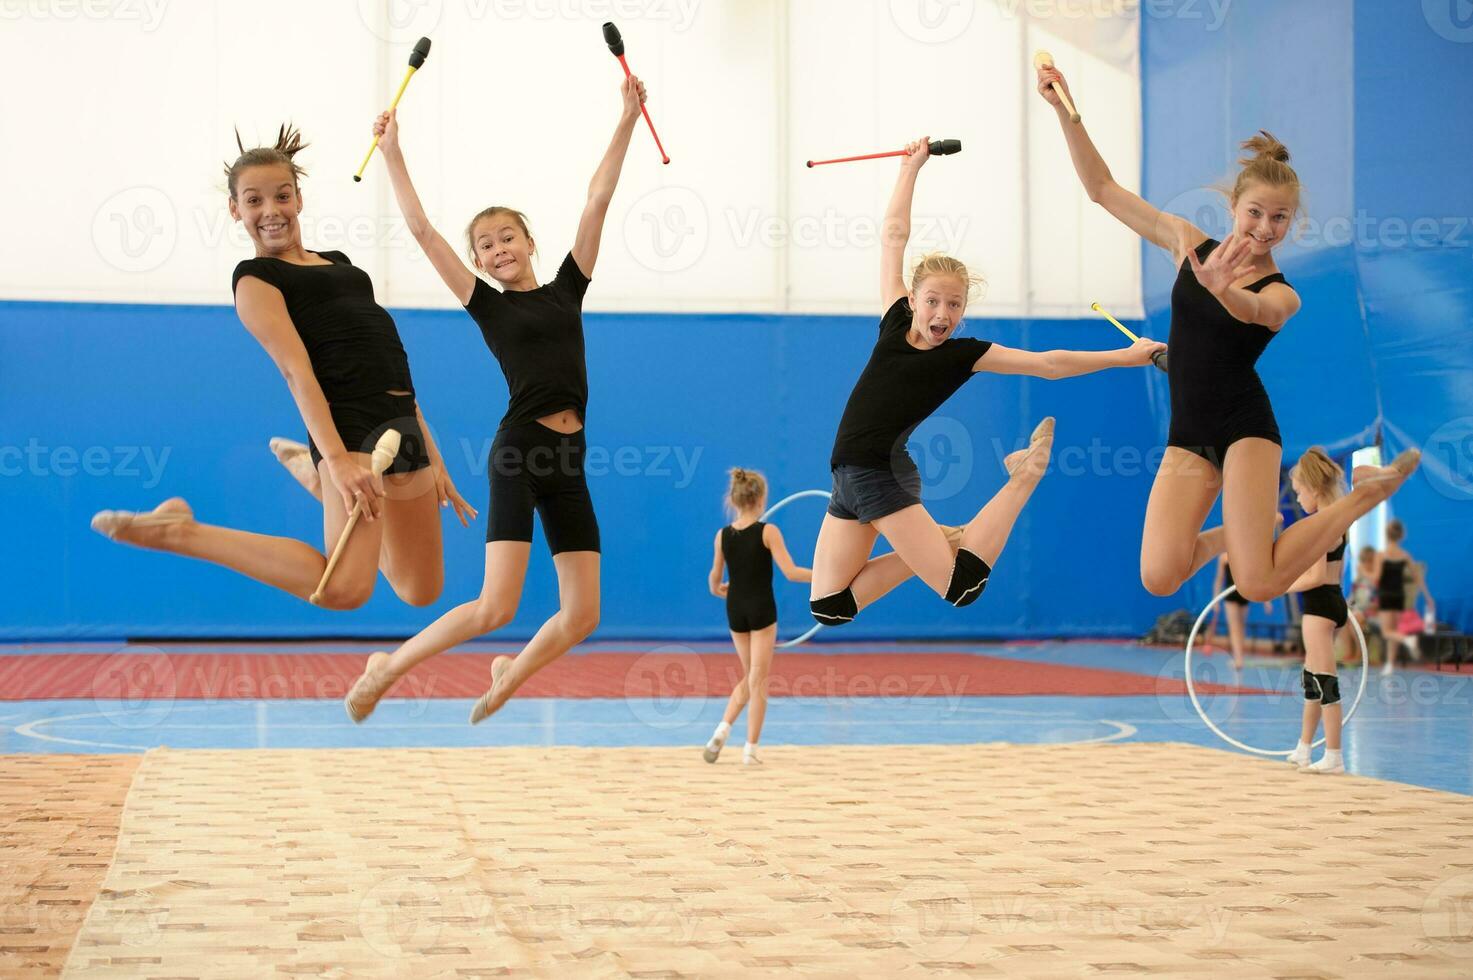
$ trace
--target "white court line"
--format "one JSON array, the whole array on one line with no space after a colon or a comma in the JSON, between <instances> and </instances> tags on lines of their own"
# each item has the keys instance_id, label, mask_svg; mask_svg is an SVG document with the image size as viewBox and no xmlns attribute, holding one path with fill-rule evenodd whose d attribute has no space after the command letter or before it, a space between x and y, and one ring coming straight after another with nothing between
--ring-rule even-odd
<instances>
[{"instance_id":1,"label":"white court line","mask_svg":"<svg viewBox=\"0 0 1473 980\"><path fill-rule=\"evenodd\" d=\"M43 741L89 747L115 748L133 751L146 751L150 746L143 746L73 739L43 734L34 730L36 726L83 718L106 717L100 713L88 713L75 715L38 719L14 728L16 734Z\"/></svg>"}]
</instances>

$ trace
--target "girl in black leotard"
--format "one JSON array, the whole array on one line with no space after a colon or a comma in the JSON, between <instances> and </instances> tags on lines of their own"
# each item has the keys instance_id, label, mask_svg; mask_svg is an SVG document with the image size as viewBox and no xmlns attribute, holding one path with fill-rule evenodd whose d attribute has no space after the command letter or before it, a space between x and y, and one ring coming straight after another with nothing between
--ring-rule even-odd
<instances>
[{"instance_id":1,"label":"girl in black leotard","mask_svg":"<svg viewBox=\"0 0 1473 980\"><path fill-rule=\"evenodd\" d=\"M734 467L726 502L736 518L716 534L713 564L707 583L713 595L725 598L729 629L743 668L743 675L730 696L723 719L706 745L704 755L706 762L715 763L737 717L749 702L747 739L743 759L744 764L758 764L756 753L766 709L768 677L775 646L777 611L772 588L772 568L774 560L789 581L810 582L812 570L797 566L790 557L779 529L758 519L766 507L766 481L759 472ZM729 582L722 583L723 565L729 570Z\"/></svg>"},{"instance_id":2,"label":"girl in black leotard","mask_svg":"<svg viewBox=\"0 0 1473 980\"><path fill-rule=\"evenodd\" d=\"M453 504L463 524L476 513L456 492L420 413L405 353L392 318L375 300L371 280L340 252L310 252L303 247L299 217L303 205L299 179L305 173L293 158L304 146L298 132L283 125L274 146L245 150L226 170L230 215L244 226L255 247L256 257L239 262L232 280L239 319L273 359L285 379L312 441L311 453L324 512L324 552L334 547L358 496L365 500L366 512L346 546L320 602L329 609L352 609L368 601L380 566L397 594L408 603L423 606L438 598L443 581L439 504ZM146 515L106 510L93 518L93 528L113 539L211 561L305 599L316 590L327 561L322 551L304 542L198 523L185 500L173 498ZM377 438L390 427L402 436L400 452L382 480L366 469Z\"/></svg>"},{"instance_id":3,"label":"girl in black leotard","mask_svg":"<svg viewBox=\"0 0 1473 980\"><path fill-rule=\"evenodd\" d=\"M1402 544L1406 536L1405 525L1399 520L1391 520L1386 527L1387 546L1373 558L1372 577L1377 586L1379 624L1386 644L1386 654L1382 674L1393 673L1398 653L1404 646L1415 655L1416 638L1403 632L1400 621L1405 610L1416 608L1415 598L1421 592L1426 601L1428 619L1435 619L1435 607L1426 589L1420 567Z\"/></svg>"},{"instance_id":4,"label":"girl in black leotard","mask_svg":"<svg viewBox=\"0 0 1473 980\"><path fill-rule=\"evenodd\" d=\"M1255 602L1281 595L1307 568L1337 544L1355 520L1395 492L1419 463L1420 453L1407 449L1389 467L1357 467L1353 491L1274 538L1282 450L1272 407L1253 367L1258 355L1299 309L1301 300L1276 267L1272 251L1286 238L1298 206L1299 184L1284 146L1266 132L1242 144L1249 151L1229 197L1234 231L1220 244L1184 219L1162 212L1116 182L1082 125L1071 121L1052 85L1068 86L1055 67L1038 68L1038 91L1056 110L1078 175L1090 198L1142 237L1169 252L1180 271L1172 295L1169 373L1172 413L1169 442L1152 488L1142 536L1141 579L1152 594L1169 595L1207 562L1227 550L1240 594ZM1201 530L1220 492L1223 497L1223 527Z\"/></svg>"},{"instance_id":5,"label":"girl in black leotard","mask_svg":"<svg viewBox=\"0 0 1473 980\"><path fill-rule=\"evenodd\" d=\"M396 114L383 112L373 126L400 208L413 235L444 282L475 322L506 379L510 398L488 458L490 496L483 585L479 597L456 607L390 654L373 654L346 701L350 717L361 722L395 680L423 660L507 624L516 614L530 554L534 515L539 515L557 573L560 607L515 659L503 656L493 659L490 686L471 710L472 725L495 712L528 678L594 632L600 611L600 536L584 472L585 438L583 430L588 395L581 310L599 252L604 223L645 94L643 83L632 77L622 82L622 108L614 135L592 179L573 244L551 281L540 285L530 262L537 249L521 211L493 206L473 216L466 234L474 268L498 284L495 289L469 268L430 223L410 179L399 143Z\"/></svg>"},{"instance_id":6,"label":"girl in black leotard","mask_svg":"<svg viewBox=\"0 0 1473 980\"><path fill-rule=\"evenodd\" d=\"M1302 595L1301 629L1305 651L1302 679L1305 699L1300 739L1288 762L1313 773L1336 774L1344 772L1341 744L1342 705L1335 659L1335 634L1348 622L1348 610L1343 590L1343 561L1347 540L1343 537L1337 545L1313 564L1289 589ZM1343 471L1320 447L1311 447L1291 470L1290 479L1302 510L1309 516L1344 495ZM1325 729L1325 753L1318 762L1310 763L1310 747L1321 719Z\"/></svg>"}]
</instances>

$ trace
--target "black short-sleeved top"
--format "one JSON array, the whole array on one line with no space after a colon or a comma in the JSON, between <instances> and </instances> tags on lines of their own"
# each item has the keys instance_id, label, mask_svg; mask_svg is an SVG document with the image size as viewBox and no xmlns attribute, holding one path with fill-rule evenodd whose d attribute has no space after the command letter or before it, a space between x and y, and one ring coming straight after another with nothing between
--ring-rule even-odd
<instances>
[{"instance_id":1,"label":"black short-sleeved top","mask_svg":"<svg viewBox=\"0 0 1473 980\"><path fill-rule=\"evenodd\" d=\"M590 281L569 253L550 282L528 291L496 290L478 277L466 309L479 326L489 348L499 362L509 387L509 402L501 427L522 424L571 408L584 421L588 394L581 306Z\"/></svg>"},{"instance_id":2,"label":"black short-sleeved top","mask_svg":"<svg viewBox=\"0 0 1473 980\"><path fill-rule=\"evenodd\" d=\"M1256 362L1277 333L1267 326L1245 323L1235 318L1198 280L1188 258L1184 257L1172 292L1168 371L1172 417L1197 428L1229 420L1249 405L1260 411L1268 404L1268 395L1255 369ZM1254 294L1274 283L1289 284L1282 273L1273 273L1243 287ZM1221 242L1210 238L1195 248L1199 261L1204 262Z\"/></svg>"},{"instance_id":3,"label":"black short-sleeved top","mask_svg":"<svg viewBox=\"0 0 1473 980\"><path fill-rule=\"evenodd\" d=\"M992 345L981 339L952 337L933 349L922 350L911 345L906 338L913 318L907 297L900 297L884 315L879 326L879 335L870 359L857 382L846 405L831 454L831 467L848 464L877 469L890 469L892 459L908 456L904 445L913 431L971 377L974 364Z\"/></svg>"},{"instance_id":4,"label":"black short-sleeved top","mask_svg":"<svg viewBox=\"0 0 1473 980\"><path fill-rule=\"evenodd\" d=\"M239 262L234 271L231 285L234 292L243 277L255 277L281 291L289 315L306 349L315 376L328 403L390 391L414 392L407 357L391 315L375 301L372 281L365 271L354 266L342 251L314 252L332 265L303 266L272 257L257 257Z\"/></svg>"}]
</instances>

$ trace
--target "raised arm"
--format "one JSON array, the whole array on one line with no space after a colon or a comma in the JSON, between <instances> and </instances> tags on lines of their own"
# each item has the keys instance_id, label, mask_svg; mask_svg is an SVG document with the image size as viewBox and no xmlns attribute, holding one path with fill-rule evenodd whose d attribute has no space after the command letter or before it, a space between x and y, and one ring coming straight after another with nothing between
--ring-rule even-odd
<instances>
[{"instance_id":1,"label":"raised arm","mask_svg":"<svg viewBox=\"0 0 1473 980\"><path fill-rule=\"evenodd\" d=\"M721 547L721 530L715 535L713 564L708 577L708 587L711 594L719 598L725 598L728 590L728 585L722 582L722 577L724 569L724 558Z\"/></svg>"},{"instance_id":2,"label":"raised arm","mask_svg":"<svg viewBox=\"0 0 1473 980\"><path fill-rule=\"evenodd\" d=\"M287 310L283 296L277 288L253 276L243 276L235 288L236 310L243 324L270 356L285 380L312 440L328 464L332 481L339 489L346 509L352 510L355 496L361 493L366 503L368 519L376 519L382 509L382 480L350 457L337 429L305 348Z\"/></svg>"},{"instance_id":3,"label":"raised arm","mask_svg":"<svg viewBox=\"0 0 1473 980\"><path fill-rule=\"evenodd\" d=\"M640 108L646 97L645 87L636 76L628 76L622 84L623 107L613 138L589 185L587 201L580 220L571 254L583 275L591 279L599 252L602 231L609 206L619 179L634 128L640 116Z\"/></svg>"},{"instance_id":4,"label":"raised arm","mask_svg":"<svg viewBox=\"0 0 1473 980\"><path fill-rule=\"evenodd\" d=\"M776 563L787 580L795 582L812 582L812 571L808 568L797 566L788 552L781 532L775 525L767 524L763 530L763 543L771 552Z\"/></svg>"},{"instance_id":5,"label":"raised arm","mask_svg":"<svg viewBox=\"0 0 1473 980\"><path fill-rule=\"evenodd\" d=\"M380 138L379 149L387 167L396 200L412 234L446 285L463 306L469 301L476 281L476 275L461 259L449 242L431 225L411 181L398 141L396 111L379 114L373 130Z\"/></svg>"},{"instance_id":6,"label":"raised arm","mask_svg":"<svg viewBox=\"0 0 1473 980\"><path fill-rule=\"evenodd\" d=\"M1055 110L1063 130L1075 170L1088 197L1140 236L1170 253L1176 266L1209 236L1184 219L1160 210L1134 193L1119 185L1081 123L1072 123L1051 83L1058 82L1073 101L1073 96L1057 67L1048 66L1037 68L1038 92Z\"/></svg>"},{"instance_id":7,"label":"raised arm","mask_svg":"<svg viewBox=\"0 0 1473 980\"><path fill-rule=\"evenodd\" d=\"M917 174L929 157L929 136L906 145L907 156L902 160L900 171L883 219L881 233L881 264L880 271L882 308L886 310L909 291L905 286L903 272L904 255L911 231L911 215L913 195Z\"/></svg>"},{"instance_id":8,"label":"raised arm","mask_svg":"<svg viewBox=\"0 0 1473 980\"><path fill-rule=\"evenodd\" d=\"M1116 367L1138 367L1151 363L1151 357L1167 346L1143 336L1129 347L1106 351L1089 351L1054 350L1038 352L1010 348L994 343L973 365L972 371L1003 374L1026 375L1052 380L1074 377Z\"/></svg>"}]
</instances>

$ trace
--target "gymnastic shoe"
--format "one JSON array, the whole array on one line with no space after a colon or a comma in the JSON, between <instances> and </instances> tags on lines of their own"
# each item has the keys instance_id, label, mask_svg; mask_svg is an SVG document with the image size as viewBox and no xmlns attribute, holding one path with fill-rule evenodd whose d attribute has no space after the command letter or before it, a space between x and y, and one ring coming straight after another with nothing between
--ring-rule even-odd
<instances>
[{"instance_id":1,"label":"gymnastic shoe","mask_svg":"<svg viewBox=\"0 0 1473 980\"><path fill-rule=\"evenodd\" d=\"M472 725L478 724L492 713L489 706L505 673L512 661L511 657L504 655L499 655L493 661L491 670L492 674L492 685L477 701L472 709L469 720Z\"/></svg>"},{"instance_id":2,"label":"gymnastic shoe","mask_svg":"<svg viewBox=\"0 0 1473 980\"><path fill-rule=\"evenodd\" d=\"M310 447L302 443L282 437L272 437L269 441L269 448L278 461L301 486L315 494L320 492L320 476L311 459Z\"/></svg>"},{"instance_id":3,"label":"gymnastic shoe","mask_svg":"<svg viewBox=\"0 0 1473 980\"><path fill-rule=\"evenodd\" d=\"M1031 434L1029 447L1007 455L1003 462L1006 471L1010 477L1026 464L1035 454L1042 452L1047 456L1053 442L1056 419L1050 416L1040 421Z\"/></svg>"},{"instance_id":4,"label":"gymnastic shoe","mask_svg":"<svg viewBox=\"0 0 1473 980\"><path fill-rule=\"evenodd\" d=\"M1333 753L1327 752L1323 757L1300 771L1317 775L1327 775L1344 774L1345 770L1343 762L1343 757L1339 752Z\"/></svg>"},{"instance_id":5,"label":"gymnastic shoe","mask_svg":"<svg viewBox=\"0 0 1473 980\"><path fill-rule=\"evenodd\" d=\"M1352 486L1357 489L1364 487L1372 489L1379 500L1384 500L1392 496L1420 465L1421 455L1419 449L1406 449L1401 453L1387 466L1356 466L1352 472Z\"/></svg>"},{"instance_id":6,"label":"gymnastic shoe","mask_svg":"<svg viewBox=\"0 0 1473 980\"><path fill-rule=\"evenodd\" d=\"M91 528L111 540L116 540L118 535L130 529L165 526L187 523L193 519L192 511L182 498L172 498L163 502L151 512L140 512L105 510L96 513L91 520Z\"/></svg>"},{"instance_id":7,"label":"gymnastic shoe","mask_svg":"<svg viewBox=\"0 0 1473 980\"><path fill-rule=\"evenodd\" d=\"M1311 751L1308 746L1300 745L1295 748L1288 756L1286 760L1289 764L1301 769L1308 767L1311 762Z\"/></svg>"},{"instance_id":8,"label":"gymnastic shoe","mask_svg":"<svg viewBox=\"0 0 1473 980\"><path fill-rule=\"evenodd\" d=\"M373 652L367 661L363 672L350 689L344 699L345 708L350 719L356 723L362 723L375 709L379 701L395 681L382 669L391 657L387 652Z\"/></svg>"},{"instance_id":9,"label":"gymnastic shoe","mask_svg":"<svg viewBox=\"0 0 1473 980\"><path fill-rule=\"evenodd\" d=\"M718 734L714 734L704 748L703 753L704 761L708 763L715 763L718 759L726 741L728 736Z\"/></svg>"}]
</instances>

